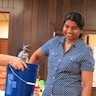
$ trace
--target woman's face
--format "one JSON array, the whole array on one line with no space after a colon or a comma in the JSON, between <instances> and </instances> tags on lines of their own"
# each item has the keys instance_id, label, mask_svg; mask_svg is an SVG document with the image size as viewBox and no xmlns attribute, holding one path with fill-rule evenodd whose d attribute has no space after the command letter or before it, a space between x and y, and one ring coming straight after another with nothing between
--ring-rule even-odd
<instances>
[{"instance_id":1,"label":"woman's face","mask_svg":"<svg viewBox=\"0 0 96 96\"><path fill-rule=\"evenodd\" d=\"M64 25L63 28L63 33L65 36L67 40L69 40L74 41L74 42L78 40L81 33L81 30L74 21L68 20L67 20Z\"/></svg>"}]
</instances>

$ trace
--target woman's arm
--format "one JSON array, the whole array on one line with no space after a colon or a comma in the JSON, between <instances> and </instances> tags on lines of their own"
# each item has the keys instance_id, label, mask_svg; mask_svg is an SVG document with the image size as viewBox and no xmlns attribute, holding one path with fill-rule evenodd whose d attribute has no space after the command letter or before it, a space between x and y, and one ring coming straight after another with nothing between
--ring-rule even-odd
<instances>
[{"instance_id":1,"label":"woman's arm","mask_svg":"<svg viewBox=\"0 0 96 96\"><path fill-rule=\"evenodd\" d=\"M14 56L2 54L0 54L0 66L7 66L5 65L9 64L15 68L15 69L22 70L23 72L25 66L26 69L27 67L27 65L23 62L25 61L23 61L19 58Z\"/></svg>"},{"instance_id":2,"label":"woman's arm","mask_svg":"<svg viewBox=\"0 0 96 96\"><path fill-rule=\"evenodd\" d=\"M93 72L83 71L82 72L82 85L83 87L82 92L82 96L91 96L92 85L93 79Z\"/></svg>"},{"instance_id":3,"label":"woman's arm","mask_svg":"<svg viewBox=\"0 0 96 96\"><path fill-rule=\"evenodd\" d=\"M32 55L29 60L29 63L37 63L40 58L44 56L43 55L40 48L36 50Z\"/></svg>"}]
</instances>

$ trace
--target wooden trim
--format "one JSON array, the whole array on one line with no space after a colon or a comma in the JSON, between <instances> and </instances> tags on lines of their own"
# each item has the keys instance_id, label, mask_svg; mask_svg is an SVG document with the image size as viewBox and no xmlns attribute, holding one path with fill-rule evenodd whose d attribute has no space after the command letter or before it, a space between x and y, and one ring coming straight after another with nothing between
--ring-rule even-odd
<instances>
[{"instance_id":1,"label":"wooden trim","mask_svg":"<svg viewBox=\"0 0 96 96\"><path fill-rule=\"evenodd\" d=\"M52 25L53 27L53 36L57 36L55 35L59 36L62 36L63 34L62 30L62 26L60 25ZM96 34L96 29L94 29L84 28L83 30L83 34Z\"/></svg>"},{"instance_id":2,"label":"wooden trim","mask_svg":"<svg viewBox=\"0 0 96 96\"><path fill-rule=\"evenodd\" d=\"M8 40L8 38L0 38L0 40Z\"/></svg>"}]
</instances>

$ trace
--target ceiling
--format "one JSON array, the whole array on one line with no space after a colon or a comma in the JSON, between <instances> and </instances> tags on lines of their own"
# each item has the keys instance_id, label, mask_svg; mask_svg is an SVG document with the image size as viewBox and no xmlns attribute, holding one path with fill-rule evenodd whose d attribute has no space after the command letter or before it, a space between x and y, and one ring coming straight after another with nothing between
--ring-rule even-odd
<instances>
[{"instance_id":1,"label":"ceiling","mask_svg":"<svg viewBox=\"0 0 96 96\"><path fill-rule=\"evenodd\" d=\"M10 21L9 20L9 13L0 13L0 20Z\"/></svg>"}]
</instances>

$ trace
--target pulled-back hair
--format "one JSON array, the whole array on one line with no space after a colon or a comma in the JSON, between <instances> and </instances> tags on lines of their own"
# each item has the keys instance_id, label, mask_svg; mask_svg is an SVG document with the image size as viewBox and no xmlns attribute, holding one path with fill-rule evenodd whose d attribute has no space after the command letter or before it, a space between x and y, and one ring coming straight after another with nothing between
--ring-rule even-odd
<instances>
[{"instance_id":1,"label":"pulled-back hair","mask_svg":"<svg viewBox=\"0 0 96 96\"><path fill-rule=\"evenodd\" d=\"M67 20L71 20L75 22L80 29L83 29L84 25L84 19L82 15L78 12L72 12L68 13L65 17L63 24L64 25Z\"/></svg>"}]
</instances>

